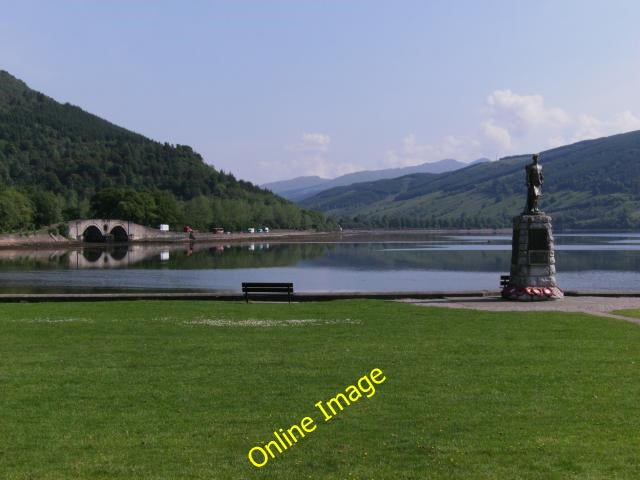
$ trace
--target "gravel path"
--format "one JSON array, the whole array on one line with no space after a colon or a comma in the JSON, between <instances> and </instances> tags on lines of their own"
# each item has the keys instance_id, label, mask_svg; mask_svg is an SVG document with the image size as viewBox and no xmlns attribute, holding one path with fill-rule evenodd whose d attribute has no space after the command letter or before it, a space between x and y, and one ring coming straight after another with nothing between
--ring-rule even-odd
<instances>
[{"instance_id":1,"label":"gravel path","mask_svg":"<svg viewBox=\"0 0 640 480\"><path fill-rule=\"evenodd\" d=\"M577 297L566 297L560 300L532 302L526 302L506 301L499 297L446 298L442 299L406 299L401 301L420 306L431 306L492 311L554 311L577 312L617 319L640 324L640 318L635 318L609 313L615 310L628 309L640 309L640 297L599 297L579 296Z\"/></svg>"}]
</instances>

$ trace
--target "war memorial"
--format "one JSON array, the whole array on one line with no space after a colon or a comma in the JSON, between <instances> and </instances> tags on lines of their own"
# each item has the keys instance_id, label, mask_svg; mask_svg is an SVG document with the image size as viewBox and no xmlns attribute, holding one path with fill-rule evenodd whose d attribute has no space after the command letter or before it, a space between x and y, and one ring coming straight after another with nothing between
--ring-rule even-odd
<instances>
[{"instance_id":1,"label":"war memorial","mask_svg":"<svg viewBox=\"0 0 640 480\"><path fill-rule=\"evenodd\" d=\"M512 251L508 283L502 290L502 297L509 300L530 301L558 299L563 297L563 291L558 287L555 277L555 259L551 217L540 210L538 206L544 177L537 155L533 155L531 164L526 166L527 193L526 206L523 213L513 218Z\"/></svg>"}]
</instances>

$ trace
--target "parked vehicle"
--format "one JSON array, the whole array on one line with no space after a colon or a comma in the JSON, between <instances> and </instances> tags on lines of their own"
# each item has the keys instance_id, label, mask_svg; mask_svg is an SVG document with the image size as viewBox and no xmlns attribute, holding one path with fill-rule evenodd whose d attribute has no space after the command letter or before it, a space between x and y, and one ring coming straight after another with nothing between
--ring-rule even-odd
<instances>
[{"instance_id":1,"label":"parked vehicle","mask_svg":"<svg viewBox=\"0 0 640 480\"><path fill-rule=\"evenodd\" d=\"M248 233L252 233L251 234L255 233L255 228L251 227L249 228L248 229Z\"/></svg>"},{"instance_id":2,"label":"parked vehicle","mask_svg":"<svg viewBox=\"0 0 640 480\"><path fill-rule=\"evenodd\" d=\"M212 229L212 233L217 234L224 234L224 228L220 227L215 227Z\"/></svg>"},{"instance_id":3,"label":"parked vehicle","mask_svg":"<svg viewBox=\"0 0 640 480\"><path fill-rule=\"evenodd\" d=\"M160 224L159 226L159 230L162 231L169 231L169 225L167 224Z\"/></svg>"}]
</instances>

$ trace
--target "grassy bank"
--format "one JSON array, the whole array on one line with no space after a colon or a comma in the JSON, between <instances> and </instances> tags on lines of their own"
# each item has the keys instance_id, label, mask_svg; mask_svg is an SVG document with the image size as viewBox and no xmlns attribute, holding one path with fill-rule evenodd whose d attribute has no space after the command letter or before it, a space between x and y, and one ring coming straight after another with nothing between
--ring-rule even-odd
<instances>
[{"instance_id":1,"label":"grassy bank","mask_svg":"<svg viewBox=\"0 0 640 480\"><path fill-rule=\"evenodd\" d=\"M578 314L552 313L515 314L446 310L379 301L348 301L286 305L170 301L0 305L0 478L20 479L115 478L270 478L636 478L640 473L638 399L640 395L640 329L635 325ZM309 415L317 428L258 469L246 458L250 448L268 443L279 428L287 429ZM375 368L381 369L386 380L325 422L315 403L334 397Z\"/></svg>"}]
</instances>

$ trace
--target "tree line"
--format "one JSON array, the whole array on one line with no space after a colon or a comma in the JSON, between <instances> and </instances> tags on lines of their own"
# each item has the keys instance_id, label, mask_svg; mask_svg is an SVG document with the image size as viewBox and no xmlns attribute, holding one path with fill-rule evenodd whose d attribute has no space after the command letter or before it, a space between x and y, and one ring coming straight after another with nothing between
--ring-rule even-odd
<instances>
[{"instance_id":1,"label":"tree line","mask_svg":"<svg viewBox=\"0 0 640 480\"><path fill-rule=\"evenodd\" d=\"M66 197L38 189L21 190L13 187L0 188L0 232L27 231L53 225L76 218L116 218L156 227L161 223L170 225L172 229L181 229L183 225L188 225L198 230L207 231L215 227L221 227L228 231L239 231L251 227L267 226L271 228L304 229L331 229L336 225L317 212L300 209L290 202L271 195L260 195L237 199L200 195L188 200L178 200L171 192L155 189L138 191L130 188L113 187L101 190L89 199L80 199L76 196Z\"/></svg>"}]
</instances>

